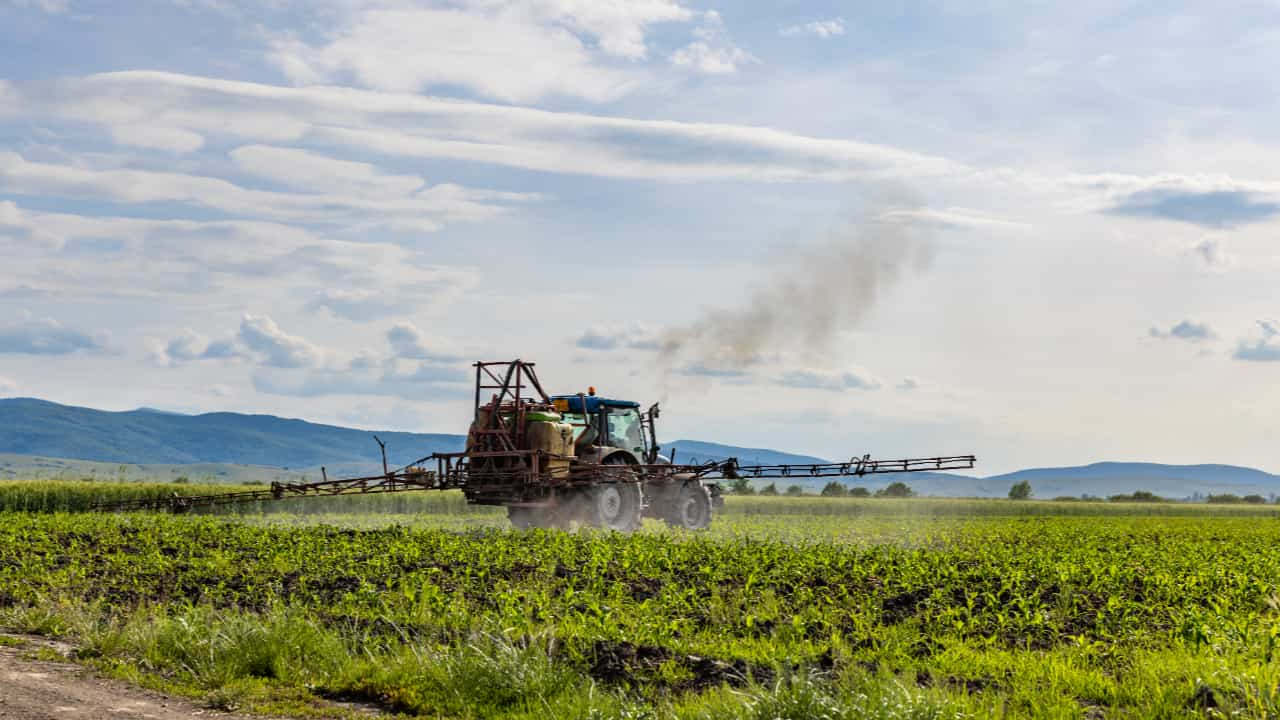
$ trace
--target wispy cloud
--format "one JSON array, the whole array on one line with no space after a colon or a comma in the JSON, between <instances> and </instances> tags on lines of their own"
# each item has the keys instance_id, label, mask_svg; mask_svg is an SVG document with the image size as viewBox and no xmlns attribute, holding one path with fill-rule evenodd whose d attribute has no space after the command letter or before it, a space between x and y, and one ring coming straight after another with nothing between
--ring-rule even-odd
<instances>
[{"instance_id":1,"label":"wispy cloud","mask_svg":"<svg viewBox=\"0 0 1280 720\"><path fill-rule=\"evenodd\" d=\"M1241 340L1233 354L1234 359L1252 362L1280 362L1280 323L1264 320L1257 323L1261 332L1260 336L1246 340Z\"/></svg>"},{"instance_id":2,"label":"wispy cloud","mask_svg":"<svg viewBox=\"0 0 1280 720\"><path fill-rule=\"evenodd\" d=\"M1193 342L1201 342L1214 339L1217 335L1209 324L1190 320L1183 320L1166 329L1157 327L1150 328L1149 335L1156 338L1181 340Z\"/></svg>"},{"instance_id":3,"label":"wispy cloud","mask_svg":"<svg viewBox=\"0 0 1280 720\"><path fill-rule=\"evenodd\" d=\"M846 27L844 19L840 17L837 17L825 20L818 20L805 23L785 26L780 28L779 32L783 37L812 36L824 39L844 35L846 31Z\"/></svg>"},{"instance_id":4,"label":"wispy cloud","mask_svg":"<svg viewBox=\"0 0 1280 720\"><path fill-rule=\"evenodd\" d=\"M52 318L28 318L18 323L0 327L0 353L8 353L38 355L65 355L81 352L87 353L102 352L106 350L109 337L105 332L91 333L66 326Z\"/></svg>"}]
</instances>

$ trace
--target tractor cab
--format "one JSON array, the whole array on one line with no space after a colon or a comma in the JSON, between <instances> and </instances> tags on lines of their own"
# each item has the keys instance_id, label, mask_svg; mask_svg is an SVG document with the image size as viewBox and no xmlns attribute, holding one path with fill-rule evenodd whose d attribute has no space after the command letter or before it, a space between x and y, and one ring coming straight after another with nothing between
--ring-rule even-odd
<instances>
[{"instance_id":1,"label":"tractor cab","mask_svg":"<svg viewBox=\"0 0 1280 720\"><path fill-rule=\"evenodd\" d=\"M627 452L635 464L645 464L655 462L658 450L653 420L658 416L657 404L642 413L638 402L598 397L591 388L588 394L556 395L551 397L554 406L573 428L576 452L580 457L597 453L602 461L606 456L615 455L618 450Z\"/></svg>"}]
</instances>

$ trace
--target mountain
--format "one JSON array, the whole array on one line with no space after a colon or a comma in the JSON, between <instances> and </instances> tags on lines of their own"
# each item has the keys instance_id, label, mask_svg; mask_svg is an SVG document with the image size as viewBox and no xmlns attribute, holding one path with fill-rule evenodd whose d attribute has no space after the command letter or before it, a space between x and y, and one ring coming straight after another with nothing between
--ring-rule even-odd
<instances>
[{"instance_id":1,"label":"mountain","mask_svg":"<svg viewBox=\"0 0 1280 720\"><path fill-rule=\"evenodd\" d=\"M1028 469L985 478L982 483L1007 489L1011 484L1024 480L1029 481L1038 497L1087 494L1101 496L1147 490L1169 497L1187 497L1195 493L1208 494L1232 493L1239 495L1280 493L1280 476L1255 469L1221 464L1169 465L1150 463L1101 462L1083 466Z\"/></svg>"},{"instance_id":2,"label":"mountain","mask_svg":"<svg viewBox=\"0 0 1280 720\"><path fill-rule=\"evenodd\" d=\"M117 463L175 464L228 463L292 468L324 465L378 467L382 456L371 432L264 415L225 413L189 415L142 410L111 412L56 404L41 400L21 398L0 400L0 453L5 453ZM461 450L465 440L459 435L380 432L376 433L387 445L389 463L398 466L438 451L445 452Z\"/></svg>"},{"instance_id":3,"label":"mountain","mask_svg":"<svg viewBox=\"0 0 1280 720\"><path fill-rule=\"evenodd\" d=\"M825 459L809 456L792 454L769 449L745 448L700 441L683 440L662 444L662 454L670 457L672 448L675 450L675 461L681 463L702 463L735 457L742 465L806 464L831 462Z\"/></svg>"},{"instance_id":4,"label":"mountain","mask_svg":"<svg viewBox=\"0 0 1280 720\"><path fill-rule=\"evenodd\" d=\"M148 409L114 413L33 399L0 399L0 477L61 476L187 477L224 480L291 479L293 474L313 476L320 465L328 466L331 476L367 472L380 467L381 457L372 432L272 416L223 413L188 415ZM847 478L845 485L878 488L898 479L908 483L922 496L1004 496L1013 482L1029 481L1037 498L1087 494L1101 496L1145 490L1173 498L1222 493L1271 495L1280 492L1280 476L1249 468L1226 465L1167 465L1152 463L1101 462L1083 466L1030 469L987 477L932 472ZM677 462L704 462L736 456L743 464L807 464L827 462L821 458L758 448L746 448L693 440L678 440L664 445L664 455L674 449ZM463 435L376 432L387 445L388 461L394 468L435 452L451 452L463 449ZM780 488L794 483L815 492L832 479L798 476L777 480Z\"/></svg>"}]
</instances>

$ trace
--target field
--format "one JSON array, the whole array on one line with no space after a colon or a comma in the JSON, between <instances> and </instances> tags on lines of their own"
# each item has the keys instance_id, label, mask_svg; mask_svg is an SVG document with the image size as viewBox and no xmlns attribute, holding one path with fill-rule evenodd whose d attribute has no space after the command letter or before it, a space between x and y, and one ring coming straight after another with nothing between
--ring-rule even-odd
<instances>
[{"instance_id":1,"label":"field","mask_svg":"<svg viewBox=\"0 0 1280 720\"><path fill-rule=\"evenodd\" d=\"M114 673L226 708L281 714L337 715L355 712L328 701L360 701L389 712L432 717L705 718L1183 717L1280 716L1280 528L1276 508L986 501L731 497L713 531L678 533L652 524L631 537L597 532L509 531L499 512L466 507L458 496L424 494L280 503L241 515L110 515L51 511L85 509L92 494L196 492L200 487L0 482L0 628L62 636L77 646L81 658Z\"/></svg>"}]
</instances>

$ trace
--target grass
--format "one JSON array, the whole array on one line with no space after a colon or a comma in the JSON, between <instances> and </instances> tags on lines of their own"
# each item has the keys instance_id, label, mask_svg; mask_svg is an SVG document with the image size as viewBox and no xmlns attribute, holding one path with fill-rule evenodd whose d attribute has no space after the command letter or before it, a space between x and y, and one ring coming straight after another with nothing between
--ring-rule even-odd
<instances>
[{"instance_id":1,"label":"grass","mask_svg":"<svg viewBox=\"0 0 1280 720\"><path fill-rule=\"evenodd\" d=\"M652 523L635 535L510 530L492 509L458 516L458 496L423 494L375 514L357 497L332 506L342 514L295 515L281 508L237 517L0 512L0 628L70 638L84 660L139 681L197 697L215 708L318 717L344 714L331 700L370 702L391 712L442 718L706 718L1201 717L1209 713L1260 718L1280 716L1280 532L1274 508L1179 506L1176 514L1138 515L1123 505L913 499L731 498L712 532L685 534ZM1046 514L1065 505L1096 511L1085 515Z\"/></svg>"}]
</instances>

